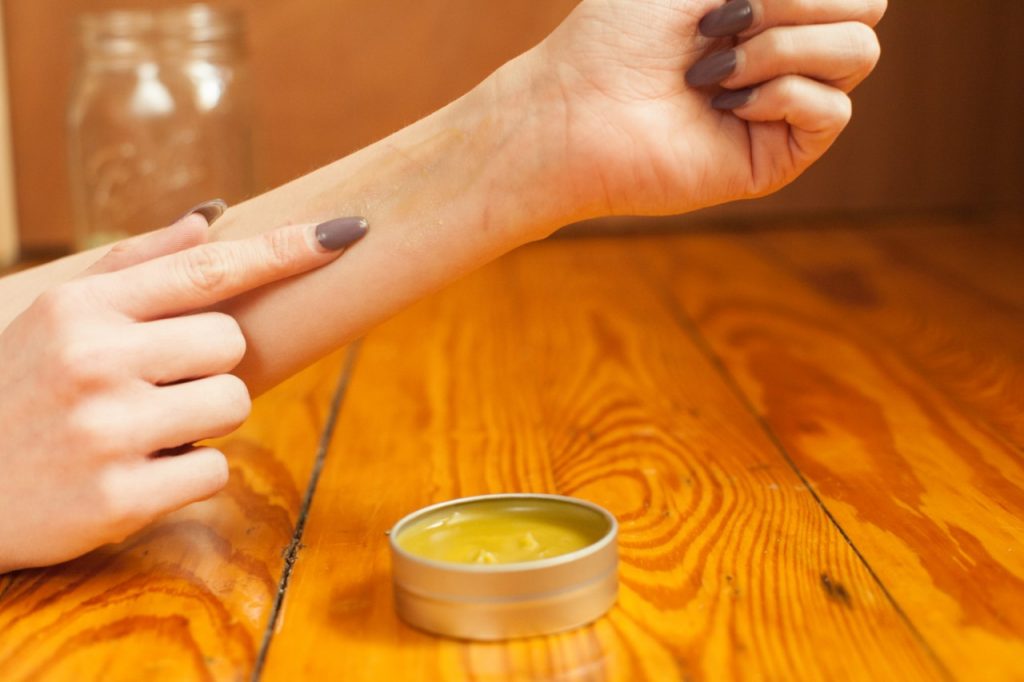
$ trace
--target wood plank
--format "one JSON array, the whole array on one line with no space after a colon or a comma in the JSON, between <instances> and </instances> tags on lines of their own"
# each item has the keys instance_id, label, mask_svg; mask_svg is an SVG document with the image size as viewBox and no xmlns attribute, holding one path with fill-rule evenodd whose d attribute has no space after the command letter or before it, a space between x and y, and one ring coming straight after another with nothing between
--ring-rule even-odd
<instances>
[{"instance_id":1,"label":"wood plank","mask_svg":"<svg viewBox=\"0 0 1024 682\"><path fill-rule=\"evenodd\" d=\"M897 602L954 674L965 679L1019 679L1024 652L1024 464L1019 444L1024 387L1024 321L992 298L917 266L917 259L893 257L885 229L865 232L821 230L766 232L758 235L693 237L645 254L655 280L672 279L675 294L709 344ZM914 237L915 253L930 253L934 235L923 225Z\"/></svg>"},{"instance_id":2,"label":"wood plank","mask_svg":"<svg viewBox=\"0 0 1024 682\"><path fill-rule=\"evenodd\" d=\"M262 679L427 680L579 679L583 680L752 679L940 679L942 671L746 408L687 334L667 290L647 277L648 264L630 255L643 242L656 256L667 240L586 239L546 242L513 254L374 331L365 341L318 488ZM622 524L621 600L605 619L573 633L508 643L468 644L427 636L400 623L393 611L385 531L404 514L426 504L465 495L511 491L558 492L596 501L616 513Z\"/></svg>"},{"instance_id":3,"label":"wood plank","mask_svg":"<svg viewBox=\"0 0 1024 682\"><path fill-rule=\"evenodd\" d=\"M211 680L244 679L250 674L263 637L284 564L283 552L289 545L343 359L340 351L256 400L251 418L238 432L216 442L228 455L232 475L225 491L211 499L179 511L118 545L104 548L75 561L47 569L17 572L0 578L0 680Z\"/></svg>"},{"instance_id":4,"label":"wood plank","mask_svg":"<svg viewBox=\"0 0 1024 682\"><path fill-rule=\"evenodd\" d=\"M1019 453L1024 453L1024 321L1024 222L1007 225L936 226L916 221L910 226L869 229L831 227L825 245L805 231L780 231L762 235L755 240L765 253L793 272L834 307L873 330L902 352L903 362L918 369L934 385L979 422L1011 441Z\"/></svg>"},{"instance_id":5,"label":"wood plank","mask_svg":"<svg viewBox=\"0 0 1024 682\"><path fill-rule=\"evenodd\" d=\"M902 224L888 226L883 230L873 230L871 236L874 241L884 246L894 260L913 260L914 267L964 291L972 291L1009 311L1024 312L1024 213L1009 213L971 222L970 229L965 229L963 221L929 221L915 220L906 225Z\"/></svg>"}]
</instances>

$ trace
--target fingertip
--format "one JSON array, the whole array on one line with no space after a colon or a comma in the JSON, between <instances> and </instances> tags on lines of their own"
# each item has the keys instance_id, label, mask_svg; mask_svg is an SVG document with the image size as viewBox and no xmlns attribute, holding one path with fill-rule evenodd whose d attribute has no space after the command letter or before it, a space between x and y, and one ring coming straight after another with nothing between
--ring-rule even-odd
<instances>
[{"instance_id":1,"label":"fingertip","mask_svg":"<svg viewBox=\"0 0 1024 682\"><path fill-rule=\"evenodd\" d=\"M80 275L87 276L119 271L149 260L204 244L209 240L209 231L204 216L197 214L188 214L171 225L115 243L102 257Z\"/></svg>"},{"instance_id":2,"label":"fingertip","mask_svg":"<svg viewBox=\"0 0 1024 682\"><path fill-rule=\"evenodd\" d=\"M163 243L158 251L150 257L154 257L178 252L207 243L210 238L208 224L204 216L200 214L191 213L184 216L174 223L159 231L162 235L160 239Z\"/></svg>"},{"instance_id":3,"label":"fingertip","mask_svg":"<svg viewBox=\"0 0 1024 682\"><path fill-rule=\"evenodd\" d=\"M205 228L211 226L226 212L228 207L227 203L221 199L217 198L200 203L186 211L175 223L179 223L197 215L203 219Z\"/></svg>"},{"instance_id":4,"label":"fingertip","mask_svg":"<svg viewBox=\"0 0 1024 682\"><path fill-rule=\"evenodd\" d=\"M200 213L190 213L171 226L177 232L181 235L190 246L206 243L209 239L209 223L206 217Z\"/></svg>"}]
</instances>

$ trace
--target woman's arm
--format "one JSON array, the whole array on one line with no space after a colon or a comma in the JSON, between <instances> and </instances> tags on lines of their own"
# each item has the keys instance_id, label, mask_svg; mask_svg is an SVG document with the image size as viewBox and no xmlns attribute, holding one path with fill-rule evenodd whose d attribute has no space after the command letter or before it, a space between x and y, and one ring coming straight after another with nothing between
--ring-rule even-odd
<instances>
[{"instance_id":1,"label":"woman's arm","mask_svg":"<svg viewBox=\"0 0 1024 682\"><path fill-rule=\"evenodd\" d=\"M249 349L236 372L258 393L410 303L501 254L575 220L599 215L679 213L725 201L764 195L790 182L829 147L850 117L849 91L872 70L879 47L871 28L885 9L884 0L824 0L814 6L782 0L732 0L724 6L713 0L584 0L559 28L539 46L502 67L473 91L436 113L362 151L229 210L215 228L215 239L234 239L290 222L312 222L338 215L366 215L374 229L343 261L237 298L220 308L240 321ZM13 287L23 300L73 272L92 256L79 256L26 275ZM728 36L725 42L700 35L698 24L707 35Z\"/></svg>"},{"instance_id":2,"label":"woman's arm","mask_svg":"<svg viewBox=\"0 0 1024 682\"><path fill-rule=\"evenodd\" d=\"M346 255L345 264L272 286L231 301L221 309L238 319L249 341L249 351L236 372L258 393L356 336L417 299L523 243L546 236L563 224L585 216L562 190L563 182L550 162L548 131L540 113L534 121L522 100L533 96L533 107L543 108L527 85L500 71L461 99L384 140L312 174L229 210L215 227L215 238L235 239L281 223L315 221L326 215L362 215L373 226L366 238Z\"/></svg>"},{"instance_id":3,"label":"woman's arm","mask_svg":"<svg viewBox=\"0 0 1024 682\"><path fill-rule=\"evenodd\" d=\"M364 214L374 227L371 234L341 262L236 300L224 308L243 325L250 349L237 371L256 392L273 384L419 298L501 254L570 222L598 215L678 213L727 200L763 195L791 181L828 148L850 117L848 93L871 71L878 57L878 44L870 28L884 12L885 3L835 0L820 3L810 16L789 2L731 2L704 20L706 33L742 33L741 47L731 53L737 65L727 74L710 59L691 69L690 81L724 81L748 102L733 112L711 106L712 92L687 85L683 75L712 45L698 34L698 23L717 2L620 1L584 2L546 42L498 70L479 87L439 112L346 159L230 211L219 225L219 236L236 237L289 220L315 220L327 215ZM750 93L742 89L765 82Z\"/></svg>"}]
</instances>

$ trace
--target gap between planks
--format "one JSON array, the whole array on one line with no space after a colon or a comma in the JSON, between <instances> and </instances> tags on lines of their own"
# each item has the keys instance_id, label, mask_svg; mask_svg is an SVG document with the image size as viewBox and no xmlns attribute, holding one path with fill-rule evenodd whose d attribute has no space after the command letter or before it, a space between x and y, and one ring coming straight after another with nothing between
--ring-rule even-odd
<instances>
[{"instance_id":1,"label":"gap between planks","mask_svg":"<svg viewBox=\"0 0 1024 682\"><path fill-rule=\"evenodd\" d=\"M357 340L349 347L339 378L338 385L332 398L324 430L319 443L310 477L297 517L295 529L291 541L283 552L285 561L276 596L250 678L251 682L259 682L273 638L274 631L284 600L293 568L302 545L302 539L306 522L330 445L339 414L353 373L354 368L363 340Z\"/></svg>"},{"instance_id":2,"label":"gap between planks","mask_svg":"<svg viewBox=\"0 0 1024 682\"><path fill-rule=\"evenodd\" d=\"M933 661L946 679L952 681L956 679L950 669L912 621L866 558L829 509L800 469L768 422L760 415L755 406L733 375L702 334L695 320L690 317L671 293L664 289L659 281L651 283L665 303L669 312L677 321L681 328L722 378L732 392L759 425L771 444L800 480L830 522L849 546L915 638Z\"/></svg>"}]
</instances>

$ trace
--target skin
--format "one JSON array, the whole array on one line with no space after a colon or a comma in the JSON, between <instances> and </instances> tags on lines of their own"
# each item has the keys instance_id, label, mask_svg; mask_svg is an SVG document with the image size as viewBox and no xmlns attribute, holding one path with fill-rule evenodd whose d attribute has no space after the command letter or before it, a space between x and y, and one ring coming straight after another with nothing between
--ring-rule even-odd
<instances>
[{"instance_id":1,"label":"skin","mask_svg":"<svg viewBox=\"0 0 1024 682\"><path fill-rule=\"evenodd\" d=\"M374 145L229 210L211 231L198 216L110 251L81 254L0 281L0 356L4 363L0 428L15 435L1 446L0 498L16 501L0 522L0 570L54 563L124 537L164 513L213 494L225 484L224 456L207 448L186 448L173 458L155 452L231 431L248 413L249 393L259 393L416 300L515 247L547 236L563 224L600 215L677 214L724 202L763 196L793 180L828 149L851 117L850 90L872 71L880 52L872 28L885 10L885 0L754 0L752 27L730 39L707 39L697 32L699 19L721 4L715 0L584 0L544 42L507 64L458 101ZM715 110L708 103L716 88L690 89L682 76L700 57L735 46L738 69L722 83L732 90L756 85L751 101L732 111ZM317 251L308 237L309 224L348 214L368 217L371 232L340 259ZM291 241L270 229L293 224ZM101 256L99 271L78 274Z\"/></svg>"}]
</instances>

